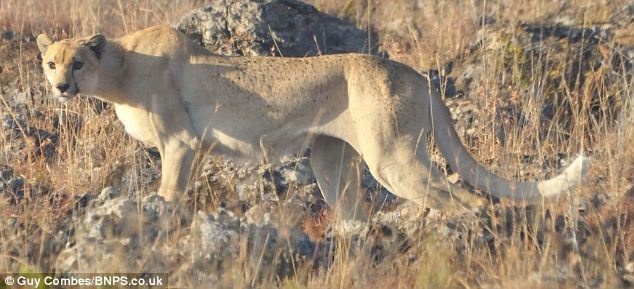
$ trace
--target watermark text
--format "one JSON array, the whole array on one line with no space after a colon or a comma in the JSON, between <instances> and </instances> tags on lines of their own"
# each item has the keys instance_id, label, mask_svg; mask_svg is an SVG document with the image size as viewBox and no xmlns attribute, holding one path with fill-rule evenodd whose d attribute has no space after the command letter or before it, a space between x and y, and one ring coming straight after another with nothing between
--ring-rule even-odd
<instances>
[{"instance_id":1,"label":"watermark text","mask_svg":"<svg viewBox=\"0 0 634 289\"><path fill-rule=\"evenodd\" d=\"M167 288L167 274L161 273L150 273L128 274L121 273L103 274L90 274L86 273L76 274L56 274L38 273L18 274L4 273L0 275L0 288L36 288L61 287L84 288L101 288L110 286L120 288L126 287L133 288Z\"/></svg>"}]
</instances>

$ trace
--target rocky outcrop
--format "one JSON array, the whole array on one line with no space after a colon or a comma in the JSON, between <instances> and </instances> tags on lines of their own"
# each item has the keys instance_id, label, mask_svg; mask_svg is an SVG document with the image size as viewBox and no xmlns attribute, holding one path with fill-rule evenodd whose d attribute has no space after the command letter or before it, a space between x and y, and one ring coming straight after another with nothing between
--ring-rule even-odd
<instances>
[{"instance_id":1,"label":"rocky outcrop","mask_svg":"<svg viewBox=\"0 0 634 289\"><path fill-rule=\"evenodd\" d=\"M299 57L353 52L377 54L376 45L376 35L360 29L347 22L321 12L310 5L300 1L292 0L218 0L188 14L181 19L177 26L182 32L214 52L225 55L272 55L290 57Z\"/></svg>"},{"instance_id":2,"label":"rocky outcrop","mask_svg":"<svg viewBox=\"0 0 634 289\"><path fill-rule=\"evenodd\" d=\"M201 212L196 213L190 221L181 221L190 217L180 214L173 204L164 202L162 198L156 195L151 195L139 200L131 196L122 196L114 189L109 187L103 190L99 196L91 201L88 209L78 222L75 233L75 242L58 255L55 267L57 272L162 272L171 271L176 273L170 275L170 284L187 284L218 280L226 268L231 268L231 262L239 258L246 258L245 263L264 274L288 275L292 270L292 264L313 256L317 252L315 243L308 238L301 230L290 228L282 234L273 226L251 224L242 220L230 212L222 209L212 214ZM184 232L178 232L182 225Z\"/></svg>"}]
</instances>

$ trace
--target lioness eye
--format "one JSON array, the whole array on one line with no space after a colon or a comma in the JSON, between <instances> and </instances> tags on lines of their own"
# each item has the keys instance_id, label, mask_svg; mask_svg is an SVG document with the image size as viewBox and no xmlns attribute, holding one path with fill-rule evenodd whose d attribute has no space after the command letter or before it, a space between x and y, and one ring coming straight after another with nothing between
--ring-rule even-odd
<instances>
[{"instance_id":1,"label":"lioness eye","mask_svg":"<svg viewBox=\"0 0 634 289\"><path fill-rule=\"evenodd\" d=\"M80 69L82 68L84 64L82 62L76 61L75 61L72 66L73 69L76 70Z\"/></svg>"},{"instance_id":2,"label":"lioness eye","mask_svg":"<svg viewBox=\"0 0 634 289\"><path fill-rule=\"evenodd\" d=\"M55 63L52 62L48 62L47 64L50 70L51 69L55 69Z\"/></svg>"}]
</instances>

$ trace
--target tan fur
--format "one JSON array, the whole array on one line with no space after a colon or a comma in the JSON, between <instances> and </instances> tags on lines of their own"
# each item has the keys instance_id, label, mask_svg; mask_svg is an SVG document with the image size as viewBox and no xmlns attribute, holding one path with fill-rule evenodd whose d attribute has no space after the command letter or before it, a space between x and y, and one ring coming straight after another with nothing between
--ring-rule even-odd
<instances>
[{"instance_id":1,"label":"tan fur","mask_svg":"<svg viewBox=\"0 0 634 289\"><path fill-rule=\"evenodd\" d=\"M533 201L565 192L580 181L586 170L586 158L580 157L562 174L550 180L539 182L513 182L502 179L482 168L465 150L455 132L447 108L425 78L409 67L396 62L371 56L354 54L305 58L231 57L215 55L191 42L182 34L166 26L156 26L113 40L107 40L102 36L53 42L45 35L38 36L38 44L43 55L44 71L57 96L65 101L78 93L91 95L112 103L127 132L140 141L158 147L163 160L160 194L168 200L173 200L186 190L198 148L249 162L274 161L277 155L298 152L307 146L312 146L312 166L319 185L328 203L333 204L345 193L354 195L359 187L358 162L362 159L379 182L396 195L430 207L444 208L451 204L477 205L480 200L459 187L449 184L431 162L426 151L427 134L432 133L448 163L472 185L497 196ZM344 206L348 213L356 201L354 197L349 197ZM63 93L56 87L65 82L71 87ZM74 61L84 62L82 69L71 69ZM55 70L49 67L49 61L55 64Z\"/></svg>"}]
</instances>

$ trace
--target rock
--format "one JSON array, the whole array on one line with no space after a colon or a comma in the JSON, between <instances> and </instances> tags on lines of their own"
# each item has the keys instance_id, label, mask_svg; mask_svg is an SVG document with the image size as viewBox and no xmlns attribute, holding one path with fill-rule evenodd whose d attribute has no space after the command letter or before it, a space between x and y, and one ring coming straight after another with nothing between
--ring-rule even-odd
<instances>
[{"instance_id":1,"label":"rock","mask_svg":"<svg viewBox=\"0 0 634 289\"><path fill-rule=\"evenodd\" d=\"M183 17L177 25L177 28L215 53L226 55L273 55L291 57L299 57L350 52L378 54L375 44L369 43L367 31L359 29L344 21L329 15L320 12L311 5L295 0L216 0L202 8L194 11ZM377 39L375 34L371 33L370 39Z\"/></svg>"},{"instance_id":2,"label":"rock","mask_svg":"<svg viewBox=\"0 0 634 289\"><path fill-rule=\"evenodd\" d=\"M147 250L142 248L131 246L130 240L126 239L115 239L99 240L88 238L81 239L73 246L64 250L58 255L55 266L57 272L83 272L87 273L96 272L106 272L121 273L145 271L148 272L161 272L162 267L160 262L146 262L147 267L143 267L139 268L137 262L143 255L143 259L149 259L145 257Z\"/></svg>"},{"instance_id":3,"label":"rock","mask_svg":"<svg viewBox=\"0 0 634 289\"><path fill-rule=\"evenodd\" d=\"M141 202L141 206L134 200L126 196L122 196L109 199L104 198L119 194L113 188L107 188L102 191L99 198L94 199L89 205L95 206L86 212L76 230L76 243L61 251L56 261L56 269L61 272L128 272L142 270L155 270L163 268L164 261L162 261L161 252L151 245L158 241L163 232L168 232L167 221L172 215L172 205L164 202L162 198L155 195L146 196ZM160 261L144 263L141 267L136 263L139 259L155 258ZM113 267L114 261L118 267Z\"/></svg>"},{"instance_id":4,"label":"rock","mask_svg":"<svg viewBox=\"0 0 634 289\"><path fill-rule=\"evenodd\" d=\"M165 201L162 197L155 193L154 193L147 196L143 199L142 204L143 214L145 218L145 221L152 222L167 222L166 218L171 216L173 204L165 202Z\"/></svg>"},{"instance_id":5,"label":"rock","mask_svg":"<svg viewBox=\"0 0 634 289\"><path fill-rule=\"evenodd\" d=\"M113 199L119 196L120 196L120 194L117 190L112 187L105 187L100 193L98 199L98 201L102 202Z\"/></svg>"},{"instance_id":6,"label":"rock","mask_svg":"<svg viewBox=\"0 0 634 289\"><path fill-rule=\"evenodd\" d=\"M193 240L191 244L192 248L196 248L192 257L210 262L221 262L225 260L229 260L236 256L240 250L240 222L237 218L227 211L221 210L218 214L210 215L200 212L195 216L191 227Z\"/></svg>"},{"instance_id":7,"label":"rock","mask_svg":"<svg viewBox=\"0 0 634 289\"><path fill-rule=\"evenodd\" d=\"M13 170L11 167L5 166L0 166L0 181L3 182L8 182L13 176Z\"/></svg>"},{"instance_id":8,"label":"rock","mask_svg":"<svg viewBox=\"0 0 634 289\"><path fill-rule=\"evenodd\" d=\"M374 262L379 262L390 255L394 256L404 252L408 249L408 238L398 227L375 222L371 223L353 220L343 220L337 223L327 231L321 247L315 253L315 263L324 266L328 266L332 261L331 257L335 250L347 250L344 254L353 256L357 254L370 256ZM343 243L347 244L346 248L336 245ZM331 248L331 250L325 250L322 248Z\"/></svg>"},{"instance_id":9,"label":"rock","mask_svg":"<svg viewBox=\"0 0 634 289\"><path fill-rule=\"evenodd\" d=\"M634 274L634 262L630 262L624 266L624 270L628 273ZM634 9L634 4L633 7Z\"/></svg>"},{"instance_id":10,"label":"rock","mask_svg":"<svg viewBox=\"0 0 634 289\"><path fill-rule=\"evenodd\" d=\"M301 158L294 162L289 162L290 166L285 166L281 168L281 174L287 184L293 183L297 185L303 186L311 184L316 182L311 168L309 162L309 158Z\"/></svg>"},{"instance_id":11,"label":"rock","mask_svg":"<svg viewBox=\"0 0 634 289\"><path fill-rule=\"evenodd\" d=\"M0 39L4 41L8 41L12 40L15 36L15 32L9 31L0 31L1 36Z\"/></svg>"},{"instance_id":12,"label":"rock","mask_svg":"<svg viewBox=\"0 0 634 289\"><path fill-rule=\"evenodd\" d=\"M12 176L8 180L0 182L0 193L4 193L10 195L14 199L21 199L24 195L24 189L25 181L22 176Z\"/></svg>"},{"instance_id":13,"label":"rock","mask_svg":"<svg viewBox=\"0 0 634 289\"><path fill-rule=\"evenodd\" d=\"M11 115L7 113L3 113L0 117L0 121L2 122L2 127L6 130L17 130L21 127L24 127L25 125L24 121L21 119L12 117Z\"/></svg>"},{"instance_id":14,"label":"rock","mask_svg":"<svg viewBox=\"0 0 634 289\"><path fill-rule=\"evenodd\" d=\"M58 133L52 132L29 125L27 115L31 115L32 117L37 119L42 117L42 113L37 111L29 111L27 107L23 105L17 105L11 108L14 112L10 113L0 113L0 129L5 131L3 132L12 136L16 139L20 139L20 143L24 142L24 144L17 145L15 146L21 148L25 146L29 148L29 154L38 157L43 157L47 159L51 159L54 156L59 139ZM10 145L9 141L6 145Z\"/></svg>"},{"instance_id":15,"label":"rock","mask_svg":"<svg viewBox=\"0 0 634 289\"><path fill-rule=\"evenodd\" d=\"M434 88L440 92L442 97L449 98L458 96L462 94L462 92L457 90L456 85L454 79L447 76L451 71L452 67L452 63L450 63L441 71L434 69L429 70L426 74Z\"/></svg>"},{"instance_id":16,"label":"rock","mask_svg":"<svg viewBox=\"0 0 634 289\"><path fill-rule=\"evenodd\" d=\"M189 257L188 262L184 262L173 277L179 281L187 280L202 284L207 279L215 280L219 279L225 269L230 268L234 261L242 256L247 258L246 265L250 267L253 272L258 272L260 276L268 276L272 273L282 276L288 276L293 270L293 264L297 265L303 260L313 255L315 251L315 244L301 231L294 229L289 229L284 233L269 225L260 226L242 222L233 214L225 210L221 210L211 215L199 211L195 216L191 228L191 235L183 239L183 254ZM200 279L191 276L207 276Z\"/></svg>"},{"instance_id":17,"label":"rock","mask_svg":"<svg viewBox=\"0 0 634 289\"><path fill-rule=\"evenodd\" d=\"M632 284L634 283L634 262L630 262L624 266L623 269L624 272L623 273L622 278L628 282Z\"/></svg>"},{"instance_id":18,"label":"rock","mask_svg":"<svg viewBox=\"0 0 634 289\"><path fill-rule=\"evenodd\" d=\"M264 192L269 193L262 196L266 197L271 200L275 201L279 200L278 196L283 194L287 192L288 188L287 182L282 175L278 169L268 168L264 168L261 179L263 184Z\"/></svg>"},{"instance_id":19,"label":"rock","mask_svg":"<svg viewBox=\"0 0 634 289\"><path fill-rule=\"evenodd\" d=\"M251 207L245 212L246 222L254 224L259 226L266 225L271 225L271 219L270 208L265 208L263 204L256 204Z\"/></svg>"},{"instance_id":20,"label":"rock","mask_svg":"<svg viewBox=\"0 0 634 289\"><path fill-rule=\"evenodd\" d=\"M74 195L75 200L75 204L79 207L76 208L85 208L88 204L91 198L91 196L89 193L85 192L81 194Z\"/></svg>"},{"instance_id":21,"label":"rock","mask_svg":"<svg viewBox=\"0 0 634 289\"><path fill-rule=\"evenodd\" d=\"M104 188L98 198L91 199L89 206L76 229L74 242L60 252L55 262L55 270L59 272L132 272L137 271L162 272L170 268L178 268L173 278L178 282L200 282L209 278L216 280L225 269L230 269L234 261L245 254L248 258L246 264L254 270L258 267L263 277L272 273L287 277L293 270L293 265L312 256L316 249L315 244L300 229L288 228L279 230L266 222L262 222L258 225L243 221L227 210L221 209L213 214L199 212L193 216L191 226L182 231L177 230L173 204L167 203L159 196L155 194L144 197L140 202L125 195L120 195L114 188ZM175 240L179 245L170 244L167 240ZM201 279L192 276L209 276Z\"/></svg>"},{"instance_id":22,"label":"rock","mask_svg":"<svg viewBox=\"0 0 634 289\"><path fill-rule=\"evenodd\" d=\"M138 211L136 203L133 200L125 198L118 198L120 199L108 200L102 206L91 210L87 212L83 222L83 227L86 237L102 241L111 236L119 236L123 234L135 233L136 227L138 223L132 220L138 219ZM80 230L79 234L83 233Z\"/></svg>"}]
</instances>

